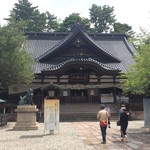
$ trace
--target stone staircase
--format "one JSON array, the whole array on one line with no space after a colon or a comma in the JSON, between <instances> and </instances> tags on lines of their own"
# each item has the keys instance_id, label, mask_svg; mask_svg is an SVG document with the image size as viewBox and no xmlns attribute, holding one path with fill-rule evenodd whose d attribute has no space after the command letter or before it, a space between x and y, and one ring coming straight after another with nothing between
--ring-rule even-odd
<instances>
[{"instance_id":1,"label":"stone staircase","mask_svg":"<svg viewBox=\"0 0 150 150\"><path fill-rule=\"evenodd\" d=\"M98 112L100 109L100 104L97 103L93 104L82 103L80 104L68 104L60 105L60 121L91 121L89 120L93 121L97 121L96 116ZM107 107L108 105L111 111L111 120L116 120L118 119L118 115L116 105L114 104L107 104Z\"/></svg>"}]
</instances>

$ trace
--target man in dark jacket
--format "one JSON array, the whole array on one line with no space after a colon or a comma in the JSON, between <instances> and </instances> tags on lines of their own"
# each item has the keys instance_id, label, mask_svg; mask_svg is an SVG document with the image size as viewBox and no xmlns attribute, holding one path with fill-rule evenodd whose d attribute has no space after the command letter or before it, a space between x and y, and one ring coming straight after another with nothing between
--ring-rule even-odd
<instances>
[{"instance_id":1,"label":"man in dark jacket","mask_svg":"<svg viewBox=\"0 0 150 150\"><path fill-rule=\"evenodd\" d=\"M126 132L128 125L128 114L126 113L126 109L124 106L122 109L123 111L120 115L120 124L121 130L120 128L121 132L121 141L128 142L127 140L127 136Z\"/></svg>"}]
</instances>

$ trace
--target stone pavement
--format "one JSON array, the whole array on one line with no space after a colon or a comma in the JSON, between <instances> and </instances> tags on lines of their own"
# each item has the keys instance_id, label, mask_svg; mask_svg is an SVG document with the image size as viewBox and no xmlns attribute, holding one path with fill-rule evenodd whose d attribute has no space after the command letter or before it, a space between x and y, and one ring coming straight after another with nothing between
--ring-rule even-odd
<instances>
[{"instance_id":1,"label":"stone pavement","mask_svg":"<svg viewBox=\"0 0 150 150\"><path fill-rule=\"evenodd\" d=\"M120 133L119 128L120 127L116 126L116 122L111 122L111 128L107 128L107 143L105 144L101 144L101 134L99 131L99 127L98 122L83 122L79 121L81 122L61 122L59 127L59 131L55 131L54 135L49 135L48 130L44 136L44 125L43 123L39 123L39 128L38 130L22 131L14 131L13 128L15 124L14 122L9 122L6 126L2 127L0 127L0 150L150 150L150 132L147 132L143 127L145 122L141 121L129 121L129 126L127 131L128 135L129 142L127 143L122 143L120 140Z\"/></svg>"}]
</instances>

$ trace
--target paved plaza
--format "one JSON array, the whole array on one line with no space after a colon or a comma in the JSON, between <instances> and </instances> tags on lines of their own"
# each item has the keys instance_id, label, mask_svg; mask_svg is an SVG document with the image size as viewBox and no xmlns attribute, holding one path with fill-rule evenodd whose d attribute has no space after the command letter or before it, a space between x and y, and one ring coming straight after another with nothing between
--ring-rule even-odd
<instances>
[{"instance_id":1,"label":"paved plaza","mask_svg":"<svg viewBox=\"0 0 150 150\"><path fill-rule=\"evenodd\" d=\"M129 121L128 134L129 143L122 143L120 140L120 135L119 128L120 127L116 126L116 122L111 122L111 128L107 128L107 143L105 144L101 144L101 134L99 131L99 127L98 122L83 122L79 121L81 122L61 122L59 126L59 131L55 131L54 135L50 135L48 131L44 134L44 125L43 123L39 123L39 128L38 130L22 131L14 131L13 128L15 124L14 122L8 122L7 126L1 127L0 128L0 150L150 150L150 133L143 128L145 122L141 121Z\"/></svg>"}]
</instances>

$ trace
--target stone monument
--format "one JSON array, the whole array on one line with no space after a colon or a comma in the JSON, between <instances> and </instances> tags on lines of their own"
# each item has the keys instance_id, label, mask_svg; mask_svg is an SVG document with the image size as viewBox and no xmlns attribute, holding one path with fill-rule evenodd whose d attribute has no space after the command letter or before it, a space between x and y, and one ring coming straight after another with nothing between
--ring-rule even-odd
<instances>
[{"instance_id":1,"label":"stone monument","mask_svg":"<svg viewBox=\"0 0 150 150\"><path fill-rule=\"evenodd\" d=\"M46 132L46 130L48 130L50 134L54 134L54 130L59 130L59 100L57 99L45 99L44 102L44 135Z\"/></svg>"},{"instance_id":2,"label":"stone monument","mask_svg":"<svg viewBox=\"0 0 150 150\"><path fill-rule=\"evenodd\" d=\"M15 108L15 112L17 112L17 121L14 127L12 128L15 130L37 130L38 128L38 123L36 121L36 114L38 110L36 104L35 106L32 99L33 97L33 91L34 90L30 89L29 90L25 96L24 97L20 97L19 105L18 105L16 110Z\"/></svg>"}]
</instances>

